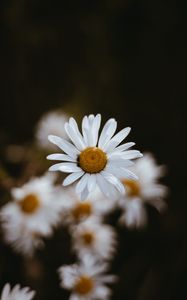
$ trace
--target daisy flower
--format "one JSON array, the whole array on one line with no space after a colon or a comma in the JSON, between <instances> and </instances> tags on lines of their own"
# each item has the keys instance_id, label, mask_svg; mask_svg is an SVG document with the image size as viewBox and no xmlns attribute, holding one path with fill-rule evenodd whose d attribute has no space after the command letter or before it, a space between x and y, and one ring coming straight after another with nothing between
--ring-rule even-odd
<instances>
[{"instance_id":1,"label":"daisy flower","mask_svg":"<svg viewBox=\"0 0 187 300\"><path fill-rule=\"evenodd\" d=\"M111 294L111 289L105 285L112 283L116 281L116 276L110 275L104 275L103 273L107 271L107 265L104 263L94 261L96 260L91 256L84 256L80 263L68 266L63 266L59 268L59 273L61 281L61 287L72 291L69 300L108 300Z\"/></svg>"},{"instance_id":2,"label":"daisy flower","mask_svg":"<svg viewBox=\"0 0 187 300\"><path fill-rule=\"evenodd\" d=\"M113 201L113 199L105 197L97 187L96 189L89 194L89 198L88 198L84 201L82 201L78 198L74 188L72 187L67 187L63 193L62 200L64 207L63 211L62 212L62 220L64 224L70 225L74 225L84 221L91 217L96 217L101 221L106 214L112 211L115 207L115 201Z\"/></svg>"},{"instance_id":3,"label":"daisy flower","mask_svg":"<svg viewBox=\"0 0 187 300\"><path fill-rule=\"evenodd\" d=\"M5 241L13 245L15 249L23 253L31 253L34 248L42 244L40 237L43 236L50 236L53 230L53 226L56 226L59 222L61 218L60 214L62 209L62 204L59 197L59 192L55 188L53 184L55 178L51 174L47 174L39 178L32 179L21 187L12 189L11 192L13 200L7 204L1 209L0 216L2 223L2 227L4 234Z\"/></svg>"},{"instance_id":4,"label":"daisy flower","mask_svg":"<svg viewBox=\"0 0 187 300\"><path fill-rule=\"evenodd\" d=\"M49 171L60 171L71 174L66 177L63 183L64 186L70 185L77 180L79 180L76 186L76 191L82 200L87 198L88 194L95 189L96 183L106 196L116 198L116 192L123 194L124 192L124 187L118 178L121 177L133 179L138 177L126 168L133 164L130 160L143 156L138 150L128 150L135 143L126 143L119 146L120 143L126 138L130 131L129 127L122 129L119 133L115 134L117 123L115 119L109 119L104 126L99 136L99 133L101 118L101 114L85 116L82 122L82 135L79 130L76 121L71 117L68 122L65 123L65 130L71 142L54 135L49 135L49 141L58 146L64 153L62 154L53 154L46 157L49 159L63 161L50 167Z\"/></svg>"},{"instance_id":5,"label":"daisy flower","mask_svg":"<svg viewBox=\"0 0 187 300\"><path fill-rule=\"evenodd\" d=\"M51 111L42 116L42 117L38 123L37 126L35 135L38 146L45 149L55 149L56 147L49 142L47 138L51 134L58 135L64 138L68 138L64 128L64 124L68 121L68 117L66 114L59 111Z\"/></svg>"},{"instance_id":6,"label":"daisy flower","mask_svg":"<svg viewBox=\"0 0 187 300\"><path fill-rule=\"evenodd\" d=\"M72 227L71 232L72 240L72 244L73 248L80 258L84 256L89 253L99 259L110 259L113 255L115 251L116 245L116 234L114 230L111 226L98 223L94 218L90 218L84 222L79 225Z\"/></svg>"},{"instance_id":7,"label":"daisy flower","mask_svg":"<svg viewBox=\"0 0 187 300\"><path fill-rule=\"evenodd\" d=\"M46 234L40 231L34 231L30 230L26 227L24 227L23 223L19 222L16 218L12 218L12 216L8 219L1 219L3 220L2 227L6 243L10 244L16 252L30 257L34 254L35 250L43 248L44 244L43 239L42 241L42 236L46 236L44 235Z\"/></svg>"},{"instance_id":8,"label":"daisy flower","mask_svg":"<svg viewBox=\"0 0 187 300\"><path fill-rule=\"evenodd\" d=\"M150 153L146 153L142 159L137 161L131 169L131 171L136 173L139 179L137 182L137 180L121 179L126 188L126 195L119 198L119 204L123 211L124 211L120 221L128 226L133 227L140 227L145 225L147 221L147 216L145 207L144 203L150 204L154 207L160 212L166 208L166 204L163 200L167 193L167 187L163 185L158 182L159 178L163 176L165 172L165 166L157 166L154 158Z\"/></svg>"},{"instance_id":9,"label":"daisy flower","mask_svg":"<svg viewBox=\"0 0 187 300\"><path fill-rule=\"evenodd\" d=\"M26 287L25 287L21 289L20 285L19 284L17 285L11 290L10 284L7 283L4 287L1 296L1 300L32 300L35 295L35 291L31 291L30 288Z\"/></svg>"}]
</instances>

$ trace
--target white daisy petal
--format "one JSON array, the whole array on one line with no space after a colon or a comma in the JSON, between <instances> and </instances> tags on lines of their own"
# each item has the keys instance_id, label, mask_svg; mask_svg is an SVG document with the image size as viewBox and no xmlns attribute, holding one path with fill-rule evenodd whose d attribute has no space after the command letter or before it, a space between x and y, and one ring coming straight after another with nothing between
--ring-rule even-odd
<instances>
[{"instance_id":1,"label":"white daisy petal","mask_svg":"<svg viewBox=\"0 0 187 300\"><path fill-rule=\"evenodd\" d=\"M85 116L82 121L82 132L85 144L88 146L89 144L89 127L90 129L89 125L88 118L89 117Z\"/></svg>"},{"instance_id":2,"label":"white daisy petal","mask_svg":"<svg viewBox=\"0 0 187 300\"><path fill-rule=\"evenodd\" d=\"M108 182L115 186L118 191L122 194L126 193L125 192L124 186L120 181L118 178L113 175L105 171L102 171L101 173L105 178Z\"/></svg>"},{"instance_id":3,"label":"white daisy petal","mask_svg":"<svg viewBox=\"0 0 187 300\"><path fill-rule=\"evenodd\" d=\"M103 149L104 146L110 139L114 134L116 130L117 126L117 123L115 119L109 119L104 126L100 135L100 137L98 143L98 147L102 149Z\"/></svg>"},{"instance_id":4,"label":"white daisy petal","mask_svg":"<svg viewBox=\"0 0 187 300\"><path fill-rule=\"evenodd\" d=\"M98 186L99 184L99 187L103 194L107 196L108 197L110 196L107 183L104 177L99 174L96 175Z\"/></svg>"},{"instance_id":5,"label":"white daisy petal","mask_svg":"<svg viewBox=\"0 0 187 300\"><path fill-rule=\"evenodd\" d=\"M71 184L81 177L84 173L84 171L80 171L80 172L73 173L67 176L63 182L63 186L66 186Z\"/></svg>"},{"instance_id":6,"label":"white daisy petal","mask_svg":"<svg viewBox=\"0 0 187 300\"><path fill-rule=\"evenodd\" d=\"M119 167L127 168L132 167L134 164L134 162L130 160L127 159L127 160L123 158L120 156L121 157L117 156L119 157L114 157L114 160L113 157L108 160L108 163L105 169L111 166L112 166L119 168L117 167L121 168Z\"/></svg>"},{"instance_id":7,"label":"white daisy petal","mask_svg":"<svg viewBox=\"0 0 187 300\"><path fill-rule=\"evenodd\" d=\"M62 163L58 163L54 165L52 165L49 169L49 171L60 171L60 167L64 164Z\"/></svg>"},{"instance_id":8,"label":"white daisy petal","mask_svg":"<svg viewBox=\"0 0 187 300\"><path fill-rule=\"evenodd\" d=\"M124 151L130 148L136 144L133 142L129 142L124 144L123 144L115 148L114 151L110 152L110 155L115 154L115 152L118 152L116 153ZM108 154L109 156L109 153Z\"/></svg>"},{"instance_id":9,"label":"white daisy petal","mask_svg":"<svg viewBox=\"0 0 187 300\"><path fill-rule=\"evenodd\" d=\"M129 150L124 152L123 151L122 157L126 159L132 159L139 158L143 156L141 152L137 150Z\"/></svg>"},{"instance_id":10,"label":"white daisy petal","mask_svg":"<svg viewBox=\"0 0 187 300\"><path fill-rule=\"evenodd\" d=\"M131 129L130 127L127 127L123 129L119 132L109 141L108 142L104 147L104 149L107 153L113 151L115 148L117 146L126 138L129 133Z\"/></svg>"},{"instance_id":11,"label":"white daisy petal","mask_svg":"<svg viewBox=\"0 0 187 300\"><path fill-rule=\"evenodd\" d=\"M52 154L47 156L47 159L50 160L60 160L65 161L76 162L76 159L73 158L65 154L61 154L57 153L58 154Z\"/></svg>"},{"instance_id":12,"label":"white daisy petal","mask_svg":"<svg viewBox=\"0 0 187 300\"><path fill-rule=\"evenodd\" d=\"M91 174L88 180L88 185L87 183L88 189L89 192L93 191L96 185L96 175L95 174Z\"/></svg>"},{"instance_id":13,"label":"white daisy petal","mask_svg":"<svg viewBox=\"0 0 187 300\"><path fill-rule=\"evenodd\" d=\"M79 150L75 148L76 147L64 139L53 135L49 135L48 137L49 141L56 145L62 150L70 156L70 157L74 158L78 157L77 156L80 152Z\"/></svg>"},{"instance_id":14,"label":"white daisy petal","mask_svg":"<svg viewBox=\"0 0 187 300\"><path fill-rule=\"evenodd\" d=\"M92 128L93 140L93 146L96 146L98 139L98 135L100 127L101 121L101 115L99 114L97 114L93 122Z\"/></svg>"},{"instance_id":15,"label":"white daisy petal","mask_svg":"<svg viewBox=\"0 0 187 300\"><path fill-rule=\"evenodd\" d=\"M75 145L79 151L83 150L85 148L85 144L81 138L80 138L78 134L77 136L77 132L74 130L75 129L68 124L70 123L65 123L65 129L67 134L71 140Z\"/></svg>"},{"instance_id":16,"label":"white daisy petal","mask_svg":"<svg viewBox=\"0 0 187 300\"><path fill-rule=\"evenodd\" d=\"M138 177L131 171L125 168L116 167L115 164L113 165L111 165L106 168L106 171L110 173L115 175L117 177L123 179L127 178L130 179L134 180L138 180Z\"/></svg>"},{"instance_id":17,"label":"white daisy petal","mask_svg":"<svg viewBox=\"0 0 187 300\"><path fill-rule=\"evenodd\" d=\"M73 117L72 116L69 120L69 124L74 130L79 138L85 145L86 146L86 144L84 142L83 136L81 134L78 127L77 123Z\"/></svg>"},{"instance_id":18,"label":"white daisy petal","mask_svg":"<svg viewBox=\"0 0 187 300\"><path fill-rule=\"evenodd\" d=\"M68 163L64 162L63 164L62 162L59 168L59 170L66 173L77 172L81 172L82 170L81 168L76 165L78 164L72 163Z\"/></svg>"},{"instance_id":19,"label":"white daisy petal","mask_svg":"<svg viewBox=\"0 0 187 300\"><path fill-rule=\"evenodd\" d=\"M4 300L8 299L8 298L11 288L9 283L7 283L4 287L2 292L1 299Z\"/></svg>"},{"instance_id":20,"label":"white daisy petal","mask_svg":"<svg viewBox=\"0 0 187 300\"><path fill-rule=\"evenodd\" d=\"M89 192L86 186L80 194L79 193L80 197L80 198L82 201L88 198Z\"/></svg>"},{"instance_id":21,"label":"white daisy petal","mask_svg":"<svg viewBox=\"0 0 187 300\"><path fill-rule=\"evenodd\" d=\"M118 195L117 192L117 191L114 186L109 183L105 178L106 177L99 175L101 174L97 174L96 176L98 185L101 191L106 197L116 199Z\"/></svg>"},{"instance_id":22,"label":"white daisy petal","mask_svg":"<svg viewBox=\"0 0 187 300\"><path fill-rule=\"evenodd\" d=\"M86 174L84 175L83 175L79 182L77 184L76 189L76 193L79 194L83 191L83 188L84 190L86 186L87 188L88 177L89 179L90 174Z\"/></svg>"}]
</instances>

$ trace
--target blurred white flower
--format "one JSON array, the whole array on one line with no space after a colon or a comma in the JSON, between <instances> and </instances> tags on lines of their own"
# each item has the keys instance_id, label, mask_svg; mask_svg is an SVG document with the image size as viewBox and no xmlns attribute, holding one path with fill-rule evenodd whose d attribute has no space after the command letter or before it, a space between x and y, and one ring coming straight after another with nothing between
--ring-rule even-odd
<instances>
[{"instance_id":1,"label":"blurred white flower","mask_svg":"<svg viewBox=\"0 0 187 300\"><path fill-rule=\"evenodd\" d=\"M77 196L73 187L69 187L67 188L66 188L63 195L62 200L64 207L64 208L62 212L62 222L65 224L72 225L77 224L89 218L94 216L96 218L101 221L106 214L112 211L115 207L116 202L113 199L105 197L98 188L95 188L95 190L89 194L89 198L85 201L81 201Z\"/></svg>"},{"instance_id":2,"label":"blurred white flower","mask_svg":"<svg viewBox=\"0 0 187 300\"><path fill-rule=\"evenodd\" d=\"M4 234L4 238L7 243L10 244L17 253L20 253L26 256L31 256L35 253L35 249L40 249L45 245L41 237L45 235L40 231L36 231L30 230L26 227L24 227L24 224L11 216L9 220L3 221L2 229L3 229Z\"/></svg>"},{"instance_id":3,"label":"blurred white flower","mask_svg":"<svg viewBox=\"0 0 187 300\"><path fill-rule=\"evenodd\" d=\"M96 262L94 258L90 256L85 255L82 259L79 264L76 264L68 266L63 266L59 268L59 273L61 281L61 287L72 291L69 300L109 300L111 293L111 289L105 285L110 284L116 281L117 277L113 275L104 275L103 273L107 271L107 263Z\"/></svg>"},{"instance_id":4,"label":"blurred white flower","mask_svg":"<svg viewBox=\"0 0 187 300\"><path fill-rule=\"evenodd\" d=\"M60 221L61 217L62 205L58 190L53 185L55 177L50 174L47 174L39 178L32 179L21 187L19 188L13 188L11 192L12 193L13 201L8 203L1 209L0 216L2 223L2 227L4 234L4 239L14 247L17 251L27 255L32 255L34 248L39 248L42 244L41 237L50 236L53 231L53 226L56 226Z\"/></svg>"},{"instance_id":5,"label":"blurred white flower","mask_svg":"<svg viewBox=\"0 0 187 300\"><path fill-rule=\"evenodd\" d=\"M139 179L137 182L137 180L121 179L126 188L126 192L125 196L119 198L119 204L123 211L123 213L120 219L120 222L125 224L130 227L139 227L144 226L147 222L147 216L146 209L144 204L146 203L153 206L160 212L166 208L166 204L164 198L167 194L168 188L157 181L164 175L165 171L165 166L157 166L154 157L150 153L146 153L142 159L137 161L131 169L131 171L136 173Z\"/></svg>"},{"instance_id":6,"label":"blurred white flower","mask_svg":"<svg viewBox=\"0 0 187 300\"><path fill-rule=\"evenodd\" d=\"M27 287L21 288L19 284L17 285L11 290L10 284L7 283L4 287L1 296L1 300L32 300L35 295L35 291L31 291L30 288Z\"/></svg>"},{"instance_id":7,"label":"blurred white flower","mask_svg":"<svg viewBox=\"0 0 187 300\"><path fill-rule=\"evenodd\" d=\"M64 138L68 138L64 128L64 124L68 121L68 117L66 114L59 111L51 111L42 116L42 117L38 123L37 126L35 135L38 146L42 148L54 150L56 147L49 142L48 139L48 135L52 134L53 135L57 135Z\"/></svg>"},{"instance_id":8,"label":"blurred white flower","mask_svg":"<svg viewBox=\"0 0 187 300\"><path fill-rule=\"evenodd\" d=\"M120 217L119 221L121 224L125 224L127 227L132 228L140 228L145 226L147 222L147 216L146 209L143 204L140 198L132 198L131 200L127 200L127 201L123 199L123 203L121 203L121 207L123 210L122 216Z\"/></svg>"},{"instance_id":9,"label":"blurred white flower","mask_svg":"<svg viewBox=\"0 0 187 300\"><path fill-rule=\"evenodd\" d=\"M48 159L63 161L50 167L49 171L59 171L72 174L66 177L63 183L64 186L69 185L78 180L79 180L76 186L76 191L81 199L86 199L89 193L95 189L97 183L102 192L108 197L116 198L118 193L124 194L124 187L118 178L120 177L136 179L136 175L126 168L133 163L129 160L143 156L138 150L126 150L135 144L133 143L119 144L126 138L130 131L129 126L118 133L114 135L117 127L117 123L115 119L109 119L104 126L99 137L99 132L101 120L101 114L85 116L82 122L82 135L79 130L76 121L71 117L68 122L65 123L65 130L71 141L71 142L54 135L49 135L49 140L67 154L53 154L48 156Z\"/></svg>"},{"instance_id":10,"label":"blurred white flower","mask_svg":"<svg viewBox=\"0 0 187 300\"><path fill-rule=\"evenodd\" d=\"M97 220L93 218L89 218L89 219L82 223L78 225L71 228L72 244L73 248L76 252L79 257L83 257L89 253L99 259L111 259L116 249L116 233L111 226L102 224L97 222Z\"/></svg>"}]
</instances>

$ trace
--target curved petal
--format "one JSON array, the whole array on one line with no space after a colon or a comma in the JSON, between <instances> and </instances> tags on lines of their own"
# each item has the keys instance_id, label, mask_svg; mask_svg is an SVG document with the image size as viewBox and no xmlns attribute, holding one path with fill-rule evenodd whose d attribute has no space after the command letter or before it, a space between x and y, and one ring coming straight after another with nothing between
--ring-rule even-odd
<instances>
[{"instance_id":1,"label":"curved petal","mask_svg":"<svg viewBox=\"0 0 187 300\"><path fill-rule=\"evenodd\" d=\"M60 171L60 167L64 164L62 163L58 163L53 165L49 168L49 171Z\"/></svg>"},{"instance_id":2,"label":"curved petal","mask_svg":"<svg viewBox=\"0 0 187 300\"><path fill-rule=\"evenodd\" d=\"M100 135L100 137L98 143L98 148L99 146L102 150L104 146L108 141L109 141L114 134L116 130L117 126L117 123L115 119L109 119L104 126Z\"/></svg>"},{"instance_id":3,"label":"curved petal","mask_svg":"<svg viewBox=\"0 0 187 300\"><path fill-rule=\"evenodd\" d=\"M99 172L98 174L96 174L97 183L101 191L106 197L115 199L120 195L117 192L117 191L114 186L109 183Z\"/></svg>"},{"instance_id":4,"label":"curved petal","mask_svg":"<svg viewBox=\"0 0 187 300\"><path fill-rule=\"evenodd\" d=\"M80 150L79 152L77 148L76 150L76 147L64 139L60 137L53 135L49 135L48 138L49 141L56 145L62 150L70 156L70 157L75 158L76 158L78 154L79 156Z\"/></svg>"},{"instance_id":5,"label":"curved petal","mask_svg":"<svg viewBox=\"0 0 187 300\"><path fill-rule=\"evenodd\" d=\"M66 132L70 139L77 148L77 149L81 151L85 148L85 144L82 139L81 139L77 133L74 129L74 128L69 125L69 123L65 123L64 127L65 127Z\"/></svg>"},{"instance_id":6,"label":"curved petal","mask_svg":"<svg viewBox=\"0 0 187 300\"><path fill-rule=\"evenodd\" d=\"M57 153L55 154L51 154L47 156L47 159L50 160L59 160L72 162L76 162L76 159L73 158L65 154L61 154Z\"/></svg>"},{"instance_id":7,"label":"curved petal","mask_svg":"<svg viewBox=\"0 0 187 300\"><path fill-rule=\"evenodd\" d=\"M126 138L129 133L131 129L130 127L127 127L125 128L120 131L109 141L108 142L104 147L104 149L106 152L110 152L114 150L116 146L117 146Z\"/></svg>"},{"instance_id":8,"label":"curved petal","mask_svg":"<svg viewBox=\"0 0 187 300\"><path fill-rule=\"evenodd\" d=\"M79 194L84 190L87 185L88 180L89 176L89 174L85 174L85 176L84 174L78 183L77 182L76 189L76 193Z\"/></svg>"},{"instance_id":9,"label":"curved petal","mask_svg":"<svg viewBox=\"0 0 187 300\"><path fill-rule=\"evenodd\" d=\"M143 155L140 151L136 150L130 150L126 151L122 153L122 157L125 159L133 159L142 157Z\"/></svg>"},{"instance_id":10,"label":"curved petal","mask_svg":"<svg viewBox=\"0 0 187 300\"><path fill-rule=\"evenodd\" d=\"M111 174L105 171L102 171L101 173L108 182L115 186L118 191L122 194L126 193L125 192L124 186L118 178Z\"/></svg>"},{"instance_id":11,"label":"curved petal","mask_svg":"<svg viewBox=\"0 0 187 300\"><path fill-rule=\"evenodd\" d=\"M67 176L63 182L63 186L66 186L71 184L77 180L82 176L84 175L84 172L82 171L74 173L73 173Z\"/></svg>"},{"instance_id":12,"label":"curved petal","mask_svg":"<svg viewBox=\"0 0 187 300\"><path fill-rule=\"evenodd\" d=\"M114 155L118 153L120 153L130 148L136 144L133 142L129 142L124 144L123 144L117 147L112 151L110 151L109 150L108 155L113 155L114 153Z\"/></svg>"},{"instance_id":13,"label":"curved petal","mask_svg":"<svg viewBox=\"0 0 187 300\"><path fill-rule=\"evenodd\" d=\"M61 166L59 168L60 171L68 173L75 172L79 172L83 170L74 163L61 163Z\"/></svg>"}]
</instances>

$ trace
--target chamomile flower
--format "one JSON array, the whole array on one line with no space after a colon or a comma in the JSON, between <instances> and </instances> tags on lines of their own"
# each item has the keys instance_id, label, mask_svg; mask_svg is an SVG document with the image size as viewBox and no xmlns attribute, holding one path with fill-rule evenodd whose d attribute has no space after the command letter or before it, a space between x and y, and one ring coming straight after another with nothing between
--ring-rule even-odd
<instances>
[{"instance_id":1,"label":"chamomile flower","mask_svg":"<svg viewBox=\"0 0 187 300\"><path fill-rule=\"evenodd\" d=\"M124 211L120 220L120 221L128 226L133 227L140 227L146 224L147 220L147 216L146 211L144 204L145 203L149 204L156 208L160 212L166 208L166 204L164 198L167 193L167 187L163 185L158 182L160 178L164 175L165 171L165 166L157 166L154 158L151 154L147 153L141 160L137 161L131 169L131 171L136 173L139 179L137 182L137 180L121 179L126 188L126 195L119 198L119 205Z\"/></svg>"},{"instance_id":2,"label":"chamomile flower","mask_svg":"<svg viewBox=\"0 0 187 300\"><path fill-rule=\"evenodd\" d=\"M27 287L21 288L19 284L17 285L11 290L10 284L7 283L4 287L1 296L0 300L32 300L35 295L35 291L31 291L30 288Z\"/></svg>"},{"instance_id":3,"label":"chamomile flower","mask_svg":"<svg viewBox=\"0 0 187 300\"><path fill-rule=\"evenodd\" d=\"M115 201L112 200L114 199L108 198L102 194L100 190L96 186L95 190L90 193L88 198L84 201L81 201L78 197L76 193L74 188L70 186L66 188L63 192L62 203L63 201L64 208L62 212L62 219L64 224L70 225L74 225L82 222L93 216L99 220L101 221L106 214L112 211L115 207Z\"/></svg>"},{"instance_id":4,"label":"chamomile flower","mask_svg":"<svg viewBox=\"0 0 187 300\"><path fill-rule=\"evenodd\" d=\"M59 197L58 198L59 192L55 188L53 184L55 178L51 174L47 174L39 178L32 179L21 187L19 188L13 188L11 192L12 194L13 200L7 204L1 209L0 216L2 223L2 227L4 234L5 241L11 244L18 251L27 254L27 250L29 250L28 254L32 252L33 248L42 245L40 236L50 236L53 231L53 227L59 223L61 217L60 215L62 208L62 204Z\"/></svg>"},{"instance_id":5,"label":"chamomile flower","mask_svg":"<svg viewBox=\"0 0 187 300\"><path fill-rule=\"evenodd\" d=\"M71 291L70 300L108 300L111 294L111 289L105 285L110 284L116 281L116 276L110 275L104 275L103 273L107 271L107 263L96 262L92 256L84 256L78 265L76 264L68 266L63 266L59 268L59 273L61 281L61 287Z\"/></svg>"},{"instance_id":6,"label":"chamomile flower","mask_svg":"<svg viewBox=\"0 0 187 300\"><path fill-rule=\"evenodd\" d=\"M68 117L66 114L59 111L51 111L42 116L37 126L35 135L38 146L45 149L54 149L55 147L47 139L50 134L58 135L64 138L68 138L64 128L64 124L68 121Z\"/></svg>"},{"instance_id":7,"label":"chamomile flower","mask_svg":"<svg viewBox=\"0 0 187 300\"><path fill-rule=\"evenodd\" d=\"M136 175L127 169L133 163L129 160L143 156L138 150L128 150L135 143L128 143L118 146L127 136L131 129L128 127L115 134L117 123L115 119L109 119L104 126L99 137L99 132L101 120L101 114L95 115L84 116L82 123L82 135L79 130L76 121L71 117L68 122L65 123L65 130L71 142L54 135L49 135L49 141L58 146L66 154L53 154L46 157L49 159L63 161L50 167L49 171L60 171L71 174L66 177L63 183L64 186L70 185L77 180L79 180L76 186L76 191L80 196L81 199L86 199L89 193L95 189L96 183L105 196L116 198L116 192L124 194L124 187L118 178L121 177L132 179L137 179Z\"/></svg>"},{"instance_id":8,"label":"chamomile flower","mask_svg":"<svg viewBox=\"0 0 187 300\"><path fill-rule=\"evenodd\" d=\"M113 255L115 251L116 245L116 234L114 230L111 226L102 224L97 222L94 218L89 218L88 220L76 226L72 227L71 232L72 240L72 244L73 248L79 257L83 257L89 253L99 259L110 259Z\"/></svg>"},{"instance_id":9,"label":"chamomile flower","mask_svg":"<svg viewBox=\"0 0 187 300\"><path fill-rule=\"evenodd\" d=\"M5 241L12 246L15 251L16 252L29 257L33 256L34 253L36 249L40 249L44 247L44 243L42 239L42 237L46 235L41 230L37 231L30 230L26 227L19 221L11 216L9 219L1 219L3 220L2 227Z\"/></svg>"}]
</instances>

